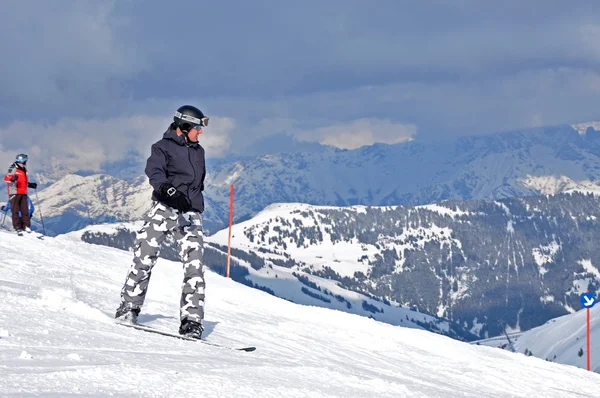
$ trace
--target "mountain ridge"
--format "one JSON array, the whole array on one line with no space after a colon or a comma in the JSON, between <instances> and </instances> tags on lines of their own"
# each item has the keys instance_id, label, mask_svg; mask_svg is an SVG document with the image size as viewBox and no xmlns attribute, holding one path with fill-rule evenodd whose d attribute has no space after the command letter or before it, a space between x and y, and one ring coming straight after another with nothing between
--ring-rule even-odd
<instances>
[{"instance_id":1,"label":"mountain ridge","mask_svg":"<svg viewBox=\"0 0 600 398\"><path fill-rule=\"evenodd\" d=\"M229 216L229 188L232 183L235 187L234 222L247 220L271 203L299 202L320 205L348 206L357 204L377 206L394 205L420 205L449 200L491 199L559 192L570 189L595 190L600 180L600 133L590 128L583 136L570 126L559 126L525 132L515 132L484 136L452 138L423 143L416 140L397 144L377 144L352 150L329 148L317 151L270 154L227 161L222 160L209 163L205 185L206 210L203 215L206 230L211 234L227 225ZM55 234L73 230L73 218L79 217L82 221L74 223L79 227L87 222L101 222L102 211L86 222L88 209L73 195L73 206L66 205L54 211L58 217L50 230ZM101 202L99 194L91 193L101 189L109 189L103 181L95 181L98 189L90 189L91 202ZM119 221L134 221L138 213L130 208ZM150 193L144 193L145 197L135 200L137 206L150 206ZM61 180L57 182L57 191L69 192L73 187ZM46 210L49 192L40 191L40 202ZM117 217L110 209L111 202L103 204L105 214ZM135 191L142 175L129 183ZM60 216L64 212L68 221L60 223ZM572 181L569 183L549 183L553 180Z\"/></svg>"}]
</instances>

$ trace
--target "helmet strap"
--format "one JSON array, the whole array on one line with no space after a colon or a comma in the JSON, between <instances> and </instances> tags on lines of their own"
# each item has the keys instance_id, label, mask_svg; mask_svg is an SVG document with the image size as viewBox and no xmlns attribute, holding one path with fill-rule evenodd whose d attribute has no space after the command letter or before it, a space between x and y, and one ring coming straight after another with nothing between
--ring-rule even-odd
<instances>
[{"instance_id":1,"label":"helmet strap","mask_svg":"<svg viewBox=\"0 0 600 398\"><path fill-rule=\"evenodd\" d=\"M189 145L190 142L188 134L189 134L189 130L185 129L180 126L179 127L179 128L182 132L185 138L186 144L187 145Z\"/></svg>"}]
</instances>

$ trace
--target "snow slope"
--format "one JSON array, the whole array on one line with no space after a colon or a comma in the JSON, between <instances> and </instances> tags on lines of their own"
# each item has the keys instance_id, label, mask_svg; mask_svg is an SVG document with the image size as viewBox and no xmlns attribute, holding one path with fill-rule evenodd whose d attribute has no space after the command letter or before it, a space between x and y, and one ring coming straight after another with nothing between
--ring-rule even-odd
<instances>
[{"instance_id":1,"label":"snow slope","mask_svg":"<svg viewBox=\"0 0 600 398\"><path fill-rule=\"evenodd\" d=\"M575 313L552 319L543 325L523 333L514 341L515 351L520 352L530 351L534 356L556 362L576 366L587 369L587 360L586 333L587 315L586 310L580 310ZM600 342L600 306L595 305L590 311L590 337L592 346L591 353L591 371L600 372L600 357L598 349L593 349L600 346L595 342Z\"/></svg>"},{"instance_id":2,"label":"snow slope","mask_svg":"<svg viewBox=\"0 0 600 398\"><path fill-rule=\"evenodd\" d=\"M530 351L534 356L563 364L567 364L587 369L587 360L586 333L587 315L586 310L581 310L576 313L553 319L543 325L525 332L514 342L516 352ZM590 311L590 336L592 345L591 354L591 371L600 372L600 358L599 351L593 347L600 347L594 342L600 342L600 306L595 306Z\"/></svg>"},{"instance_id":3,"label":"snow slope","mask_svg":"<svg viewBox=\"0 0 600 398\"><path fill-rule=\"evenodd\" d=\"M39 240L33 235L21 237L0 230L0 373L0 396L45 396L62 397L74 395L98 396L257 397L527 397L594 397L600 388L600 376L594 373L492 348L466 344L432 333L388 325L358 316L326 309L296 305L207 272L206 338L211 341L236 345L251 344L259 347L255 353L237 352L128 329L114 324L111 316L118 303L119 291L131 259L130 253L106 247L85 244L61 237ZM176 330L181 272L178 264L159 258L141 320L165 329Z\"/></svg>"},{"instance_id":4,"label":"snow slope","mask_svg":"<svg viewBox=\"0 0 600 398\"><path fill-rule=\"evenodd\" d=\"M542 325L525 332L513 334L511 338L515 352L528 353L536 357L559 363L587 369L587 352L586 333L587 315L585 309L578 312L553 319ZM592 347L591 352L591 371L600 372L600 356L598 352L600 345L600 306L594 306L590 311L590 335ZM502 336L494 338L482 340L472 343L509 349L506 338Z\"/></svg>"}]
</instances>

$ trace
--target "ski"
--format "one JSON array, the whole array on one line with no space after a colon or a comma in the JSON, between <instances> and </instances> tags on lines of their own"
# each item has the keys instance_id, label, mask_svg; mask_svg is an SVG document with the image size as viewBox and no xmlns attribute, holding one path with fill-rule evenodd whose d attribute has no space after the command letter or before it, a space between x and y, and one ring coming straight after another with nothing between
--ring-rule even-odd
<instances>
[{"instance_id":1,"label":"ski","mask_svg":"<svg viewBox=\"0 0 600 398\"><path fill-rule=\"evenodd\" d=\"M117 322L117 324L139 330L143 331L162 335L176 338L189 341L193 341L198 342L216 347L225 348L240 351L251 352L256 350L256 347L252 346L245 347L239 348L222 345L214 343L185 336L175 333L164 331L147 325L139 324L125 323Z\"/></svg>"},{"instance_id":2,"label":"ski","mask_svg":"<svg viewBox=\"0 0 600 398\"><path fill-rule=\"evenodd\" d=\"M37 239L41 240L44 240L44 235L41 234L33 231L28 234L35 236Z\"/></svg>"},{"instance_id":3,"label":"ski","mask_svg":"<svg viewBox=\"0 0 600 398\"><path fill-rule=\"evenodd\" d=\"M37 238L37 239L44 240L44 235L41 234L41 233L34 231L28 231L30 232L25 231L21 231L21 235L20 233L19 236L33 236Z\"/></svg>"}]
</instances>

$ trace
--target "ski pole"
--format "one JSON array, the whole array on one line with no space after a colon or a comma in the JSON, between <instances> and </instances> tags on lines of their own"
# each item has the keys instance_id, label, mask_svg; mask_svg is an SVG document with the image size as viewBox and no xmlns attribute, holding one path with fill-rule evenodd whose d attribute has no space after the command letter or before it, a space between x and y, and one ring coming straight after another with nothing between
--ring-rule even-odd
<instances>
[{"instance_id":1,"label":"ski pole","mask_svg":"<svg viewBox=\"0 0 600 398\"><path fill-rule=\"evenodd\" d=\"M4 224L6 217L7 212L4 212L2 222L0 225L2 228L4 225Z\"/></svg>"},{"instance_id":2,"label":"ski pole","mask_svg":"<svg viewBox=\"0 0 600 398\"><path fill-rule=\"evenodd\" d=\"M3 206L2 209L4 213L1 225L0 226L4 227L4 223L6 218L7 211L5 211L6 209L7 208ZM7 193L9 193L9 200L7 203L7 205L10 204L10 184L7 183Z\"/></svg>"},{"instance_id":3,"label":"ski pole","mask_svg":"<svg viewBox=\"0 0 600 398\"><path fill-rule=\"evenodd\" d=\"M33 189L35 190L36 200L39 208L40 216L43 228L43 232L45 236L46 235L44 222L43 217L43 216L39 199L37 189Z\"/></svg>"}]
</instances>

